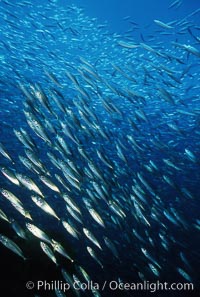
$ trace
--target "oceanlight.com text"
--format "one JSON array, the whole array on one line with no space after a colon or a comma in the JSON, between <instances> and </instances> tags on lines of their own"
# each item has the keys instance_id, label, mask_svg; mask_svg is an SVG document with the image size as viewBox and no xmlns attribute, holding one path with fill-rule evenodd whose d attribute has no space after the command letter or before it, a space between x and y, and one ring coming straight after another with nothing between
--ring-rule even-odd
<instances>
[{"instance_id":1,"label":"oceanlight.com text","mask_svg":"<svg viewBox=\"0 0 200 297\"><path fill-rule=\"evenodd\" d=\"M26 288L29 290L35 289L39 291L50 291L57 290L65 292L71 289L76 290L83 290L81 291L90 290L102 291L108 289L112 291L148 291L152 293L159 291L194 291L194 283L172 283L156 281L156 282L145 281L136 283L137 282L120 282L116 280L106 281L106 280L102 283L91 281L85 282L81 282L77 280L70 283L58 280L53 281L39 280L35 282L29 281L26 284Z\"/></svg>"}]
</instances>

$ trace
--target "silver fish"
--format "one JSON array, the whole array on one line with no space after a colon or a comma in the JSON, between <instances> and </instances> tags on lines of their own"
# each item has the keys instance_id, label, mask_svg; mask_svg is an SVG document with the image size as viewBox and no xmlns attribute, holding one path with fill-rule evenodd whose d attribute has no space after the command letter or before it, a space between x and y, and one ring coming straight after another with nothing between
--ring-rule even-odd
<instances>
[{"instance_id":1,"label":"silver fish","mask_svg":"<svg viewBox=\"0 0 200 297\"><path fill-rule=\"evenodd\" d=\"M8 180L9 180L13 183L17 185L18 185L20 184L14 173L8 169L4 167L3 168L2 166L1 171L6 178L7 176Z\"/></svg>"},{"instance_id":2,"label":"silver fish","mask_svg":"<svg viewBox=\"0 0 200 297\"><path fill-rule=\"evenodd\" d=\"M40 196L32 195L31 198L34 203L44 211L49 214L56 218L56 219L60 220L60 219L50 205L42 198Z\"/></svg>"},{"instance_id":3,"label":"silver fish","mask_svg":"<svg viewBox=\"0 0 200 297\"><path fill-rule=\"evenodd\" d=\"M60 191L58 187L47 177L42 175L40 175L40 178L42 182L52 190L56 192L60 193Z\"/></svg>"},{"instance_id":4,"label":"silver fish","mask_svg":"<svg viewBox=\"0 0 200 297\"><path fill-rule=\"evenodd\" d=\"M55 256L53 252L49 246L45 243L44 242L40 242L40 245L45 254L58 266L58 264Z\"/></svg>"},{"instance_id":5,"label":"silver fish","mask_svg":"<svg viewBox=\"0 0 200 297\"><path fill-rule=\"evenodd\" d=\"M88 210L93 219L100 225L105 228L105 226L104 222L98 213L92 208L88 208Z\"/></svg>"},{"instance_id":6,"label":"silver fish","mask_svg":"<svg viewBox=\"0 0 200 297\"><path fill-rule=\"evenodd\" d=\"M72 262L74 262L74 261L68 254L65 250L63 246L58 242L52 239L52 243L51 244L52 246L54 251L56 251L63 256Z\"/></svg>"},{"instance_id":7,"label":"silver fish","mask_svg":"<svg viewBox=\"0 0 200 297\"><path fill-rule=\"evenodd\" d=\"M87 238L91 241L101 250L102 250L102 248L99 243L95 237L92 233L92 232L85 228L83 228L83 231Z\"/></svg>"},{"instance_id":8,"label":"silver fish","mask_svg":"<svg viewBox=\"0 0 200 297\"><path fill-rule=\"evenodd\" d=\"M1 234L0 235L0 242L6 247L12 251L16 254L20 256L22 258L24 259L22 260L26 260L26 257L24 256L22 251L20 247L13 241L7 237Z\"/></svg>"},{"instance_id":9,"label":"silver fish","mask_svg":"<svg viewBox=\"0 0 200 297\"><path fill-rule=\"evenodd\" d=\"M66 221L62 221L62 223L64 227L67 231L67 232L73 236L74 238L79 239L79 235L77 234L79 234L77 230L67 222Z\"/></svg>"},{"instance_id":10,"label":"silver fish","mask_svg":"<svg viewBox=\"0 0 200 297\"><path fill-rule=\"evenodd\" d=\"M91 247L87 246L87 250L88 252L95 261L99 264L102 269L103 269L103 265L97 257L95 253Z\"/></svg>"},{"instance_id":11,"label":"silver fish","mask_svg":"<svg viewBox=\"0 0 200 297\"><path fill-rule=\"evenodd\" d=\"M20 182L21 183L28 189L35 192L41 196L42 197L44 197L42 193L39 188L33 180L27 176L22 174L16 173L16 176L17 178Z\"/></svg>"},{"instance_id":12,"label":"silver fish","mask_svg":"<svg viewBox=\"0 0 200 297\"><path fill-rule=\"evenodd\" d=\"M35 236L40 239L46 242L47 243L51 244L52 241L48 235L36 226L30 223L26 223L26 226L29 231Z\"/></svg>"},{"instance_id":13,"label":"silver fish","mask_svg":"<svg viewBox=\"0 0 200 297\"><path fill-rule=\"evenodd\" d=\"M26 240L27 240L27 237L25 232L23 228L20 226L18 222L13 219L11 219L11 226L18 236Z\"/></svg>"}]
</instances>

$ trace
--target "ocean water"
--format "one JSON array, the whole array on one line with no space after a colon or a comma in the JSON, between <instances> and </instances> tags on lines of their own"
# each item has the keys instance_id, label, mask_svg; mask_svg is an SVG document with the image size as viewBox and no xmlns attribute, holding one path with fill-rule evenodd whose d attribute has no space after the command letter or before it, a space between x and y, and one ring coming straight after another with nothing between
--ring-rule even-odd
<instances>
[{"instance_id":1,"label":"ocean water","mask_svg":"<svg viewBox=\"0 0 200 297\"><path fill-rule=\"evenodd\" d=\"M154 0L129 1L80 1L48 0L42 1L12 1L2 0L0 4L1 25L0 52L0 95L0 240L1 272L0 291L2 296L136 296L198 296L200 291L199 281L200 267L200 187L199 155L200 147L200 79L199 75L200 59L200 12L199 1L162 1Z\"/></svg>"}]
</instances>

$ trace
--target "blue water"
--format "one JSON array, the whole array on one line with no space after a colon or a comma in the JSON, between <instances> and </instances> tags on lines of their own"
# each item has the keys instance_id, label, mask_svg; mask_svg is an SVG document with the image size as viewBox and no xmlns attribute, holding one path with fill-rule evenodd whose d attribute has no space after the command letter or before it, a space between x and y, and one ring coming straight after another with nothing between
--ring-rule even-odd
<instances>
[{"instance_id":1,"label":"blue water","mask_svg":"<svg viewBox=\"0 0 200 297\"><path fill-rule=\"evenodd\" d=\"M11 224L1 219L0 232L19 245L27 259L26 261L4 246L0 245L2 281L0 289L3 296L56 296L55 290L27 290L26 281L46 280L50 282L56 280L65 281L61 272L63 268L71 278L75 275L84 283L84 278L77 267L83 267L92 281L100 283L120 280L127 283L147 281L177 283L192 282L196 292L175 291L173 296L192 296L199 293L200 191L199 155L200 143L199 139L200 105L199 95L200 83L199 71L200 61L200 22L199 1L179 1L180 6L168 8L173 1L144 0L138 1L66 1L62 0L54 1L5 1L0 2L1 29L0 34L0 88L1 92L0 109L0 142L13 160L8 159L3 152L0 156L0 167L9 169L13 174L20 173L32 179L39 187L45 198L60 218L59 222L34 204L31 199L33 192L22 185L15 185L0 171L0 187L8 190L18 197L33 218L31 222L17 211L4 196L0 194L0 208L10 219L14 219L25 231L27 240L20 238L13 229ZM73 264L54 251L58 264L58 268L40 248L40 240L25 228L28 221L62 244L74 260ZM34 144L29 148L39 159L46 171L33 164L31 169L23 165L22 157L27 158L27 146L16 138L14 130L27 132ZM146 292L111 290L107 287L105 291L99 291L100 296L170 296L168 291ZM67 210L62 196L66 192L80 208L83 225L76 221ZM86 199L105 222L105 228L99 225L89 213ZM67 221L78 231L78 241L62 227L62 220ZM83 227L91 231L102 247L101 251L83 234ZM79 189L70 182L59 162L64 162L69 171L78 181ZM59 188L60 194L41 182L40 175L45 175ZM47 138L43 137L30 122L31 116L35 117ZM105 243L104 237L108 237L117 250L117 258ZM86 246L91 247L103 267L88 253ZM70 154L60 145L58 137L62 137L69 149ZM94 296L92 290L78 293L82 296ZM75 296L75 291L66 291L64 296ZM63 178L64 184L56 179L56 174ZM153 265L157 272L153 272L149 265ZM144 255L143 249L148 250L148 256ZM112 205L119 207L113 210Z\"/></svg>"},{"instance_id":2,"label":"blue water","mask_svg":"<svg viewBox=\"0 0 200 297\"><path fill-rule=\"evenodd\" d=\"M88 0L84 1L84 4L82 0L72 1L72 0L67 3L78 5L85 8L87 14L91 17L96 17L101 22L107 21L110 29L113 32L123 33L131 27L129 21L130 20L136 23L141 27L146 26L152 24L152 20L159 18L165 22L169 22L173 20L185 17L187 15L194 10L199 8L199 4L198 0L190 1L182 1L182 5L177 9L168 10L169 4L174 1L163 1L155 0L151 1L141 0L136 0L116 1L112 0L108 1L104 0L100 1L92 1ZM123 19L129 16L130 18L129 20Z\"/></svg>"}]
</instances>

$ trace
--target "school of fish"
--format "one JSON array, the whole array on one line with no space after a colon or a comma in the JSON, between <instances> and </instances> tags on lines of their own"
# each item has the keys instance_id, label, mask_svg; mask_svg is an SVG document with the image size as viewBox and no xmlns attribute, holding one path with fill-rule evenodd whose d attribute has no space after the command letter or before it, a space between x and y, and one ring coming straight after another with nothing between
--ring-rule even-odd
<instances>
[{"instance_id":1,"label":"school of fish","mask_svg":"<svg viewBox=\"0 0 200 297\"><path fill-rule=\"evenodd\" d=\"M198 22L200 8L181 19L165 21L154 19L146 31L128 17L123 20L130 23L130 29L122 35L108 32L107 24L99 24L97 19L87 17L82 8L65 5L53 0L46 1L46 5L34 4L30 0L14 1L2 0L0 4L1 28L0 52L1 72L0 84L1 88L0 117L1 134L0 145L0 223L10 230L8 235L1 227L0 249L15 255L26 266L32 257L42 272L43 266L34 254L35 249L59 276L61 280L71 284L77 280L81 282L115 280L123 282L164 280L194 283L198 288L200 259L200 215L199 204L200 160L199 156L200 146L200 71L200 26ZM71 289L71 296L111 296L109 291L93 290L88 291ZM169 1L169 12L182 6L182 0ZM51 296L69 296L56 287ZM46 296L39 292L33 296ZM22 10L26 10L22 18ZM122 292L131 296L130 292Z\"/></svg>"}]
</instances>

